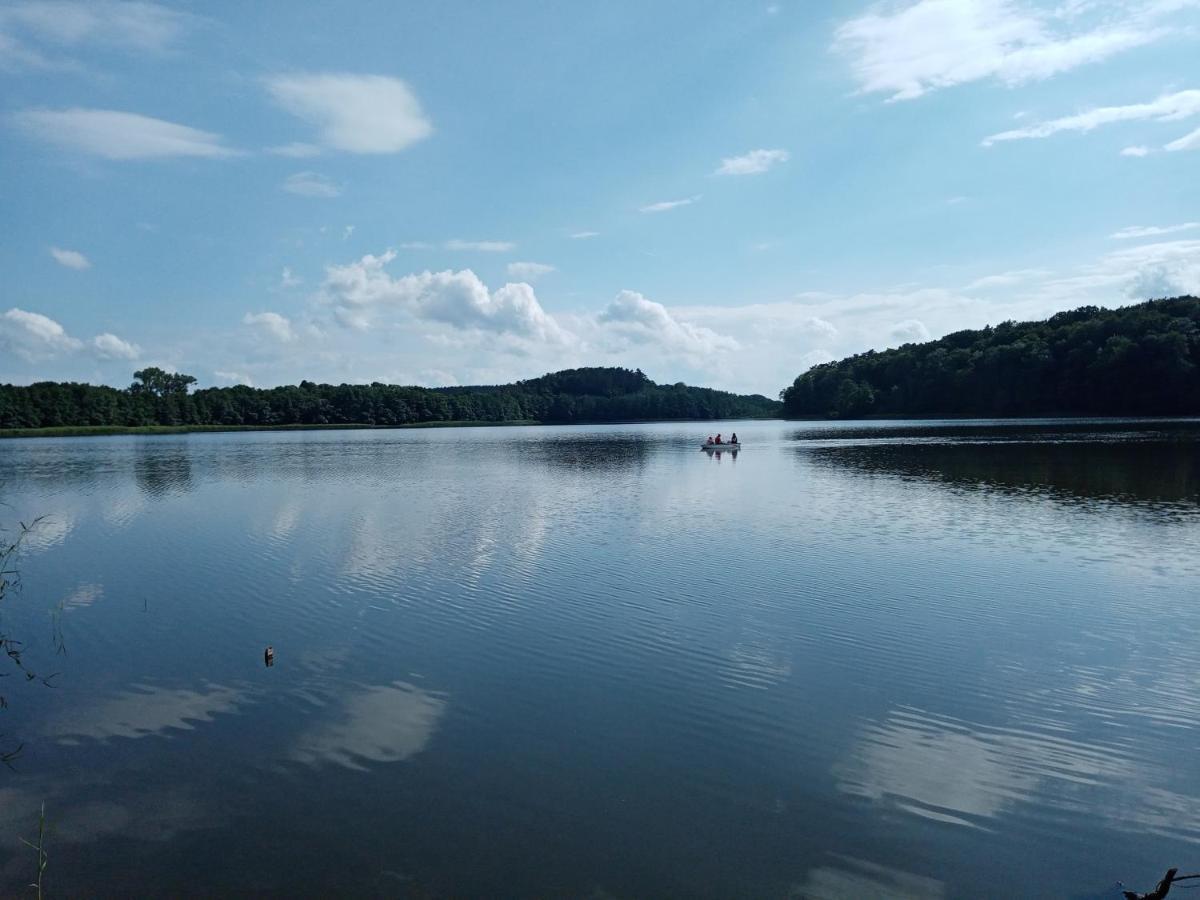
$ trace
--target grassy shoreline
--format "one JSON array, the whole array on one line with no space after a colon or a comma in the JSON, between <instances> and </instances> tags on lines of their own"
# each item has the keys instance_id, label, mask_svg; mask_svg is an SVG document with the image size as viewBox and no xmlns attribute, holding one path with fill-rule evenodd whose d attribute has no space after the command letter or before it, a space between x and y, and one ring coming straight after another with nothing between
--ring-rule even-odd
<instances>
[{"instance_id":1,"label":"grassy shoreline","mask_svg":"<svg viewBox=\"0 0 1200 900\"><path fill-rule=\"evenodd\" d=\"M176 425L114 426L109 425L91 426L60 426L36 428L12 428L0 429L0 438L74 437L82 436L138 435L180 434L218 432L350 430L371 430L450 427L517 426L544 424L535 420L489 421L462 421L438 421L386 426L358 423L266 425Z\"/></svg>"}]
</instances>

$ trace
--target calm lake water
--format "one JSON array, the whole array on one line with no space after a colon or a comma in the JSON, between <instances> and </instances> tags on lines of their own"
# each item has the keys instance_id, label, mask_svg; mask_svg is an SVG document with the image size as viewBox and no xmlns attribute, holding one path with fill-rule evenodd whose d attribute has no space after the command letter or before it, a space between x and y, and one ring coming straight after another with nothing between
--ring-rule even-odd
<instances>
[{"instance_id":1,"label":"calm lake water","mask_svg":"<svg viewBox=\"0 0 1200 900\"><path fill-rule=\"evenodd\" d=\"M1116 881L1148 891L1169 866L1200 867L1200 422L1029 422L748 423L234 434L0 441L0 524L46 515L21 556L22 592L6 599L2 626L24 642L26 664L56 687L4 672L1 750L25 745L11 772L0 767L0 894L14 895L33 879L38 805L46 803L49 896L270 894L429 897L1117 897ZM701 437L736 430L747 446L736 457L699 451Z\"/></svg>"}]
</instances>

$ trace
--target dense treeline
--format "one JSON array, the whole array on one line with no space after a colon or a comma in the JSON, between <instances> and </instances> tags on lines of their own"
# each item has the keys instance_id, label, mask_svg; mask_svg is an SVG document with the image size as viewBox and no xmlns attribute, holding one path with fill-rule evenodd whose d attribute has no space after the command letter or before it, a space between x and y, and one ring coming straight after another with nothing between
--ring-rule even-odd
<instances>
[{"instance_id":1,"label":"dense treeline","mask_svg":"<svg viewBox=\"0 0 1200 900\"><path fill-rule=\"evenodd\" d=\"M811 368L781 393L785 416L856 417L873 414L1015 416L1057 414L1167 415L1200 414L1200 299L1191 296L1150 301L1118 309L1084 307L1037 322L1006 322L994 327L956 332L937 340L880 352L872 351Z\"/></svg>"},{"instance_id":2,"label":"dense treeline","mask_svg":"<svg viewBox=\"0 0 1200 900\"><path fill-rule=\"evenodd\" d=\"M617 368L589 368L564 371L509 385L428 389L375 383L367 385L327 385L303 381L300 385L261 389L241 386L188 391L196 379L151 368L134 373L138 381L125 390L87 384L46 382L25 386L0 385L0 428L33 428L63 426L211 425L215 426L356 425L390 426L453 421L492 422L530 420L555 423L755 417L779 414L780 404L760 395L746 396L681 384L657 385L641 372Z\"/></svg>"}]
</instances>

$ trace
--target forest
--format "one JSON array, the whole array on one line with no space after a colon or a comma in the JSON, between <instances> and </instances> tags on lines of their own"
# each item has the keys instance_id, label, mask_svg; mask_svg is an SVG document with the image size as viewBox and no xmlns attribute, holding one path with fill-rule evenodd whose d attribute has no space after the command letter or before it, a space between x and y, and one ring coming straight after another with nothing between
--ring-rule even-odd
<instances>
[{"instance_id":1,"label":"forest","mask_svg":"<svg viewBox=\"0 0 1200 900\"><path fill-rule=\"evenodd\" d=\"M289 426L352 425L386 427L426 423L531 421L552 423L741 418L779 415L780 403L760 395L740 395L682 384L658 385L639 370L616 368L584 368L567 370L508 385L438 388L387 385L382 383L329 385L303 381L298 385L260 389L242 386L193 390L196 378L149 367L134 373L135 382L127 389L78 383L41 382L26 386L0 385L0 429L103 426Z\"/></svg>"},{"instance_id":2,"label":"forest","mask_svg":"<svg viewBox=\"0 0 1200 900\"><path fill-rule=\"evenodd\" d=\"M1043 321L1003 323L981 329L959 331L933 341L907 344L895 349L868 352L810 368L781 393L785 417L855 418L873 415L933 416L1140 415L1200 415L1200 298L1183 296L1112 309L1089 306L1059 313Z\"/></svg>"}]
</instances>

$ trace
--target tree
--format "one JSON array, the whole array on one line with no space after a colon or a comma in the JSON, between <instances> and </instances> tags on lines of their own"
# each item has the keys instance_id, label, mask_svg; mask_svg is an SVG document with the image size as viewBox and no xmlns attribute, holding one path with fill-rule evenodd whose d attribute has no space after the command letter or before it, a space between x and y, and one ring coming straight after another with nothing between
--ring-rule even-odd
<instances>
[{"instance_id":1,"label":"tree","mask_svg":"<svg viewBox=\"0 0 1200 900\"><path fill-rule=\"evenodd\" d=\"M1200 414L1200 298L1187 296L1150 301L1116 309L1086 307L1057 314L1046 321L1008 322L978 330L959 331L936 340L880 352L870 352L810 368L781 393L785 416L844 416L865 414L1010 416L1067 414L1170 415Z\"/></svg>"},{"instance_id":2,"label":"tree","mask_svg":"<svg viewBox=\"0 0 1200 900\"><path fill-rule=\"evenodd\" d=\"M834 411L840 418L855 417L863 414L869 411L875 400L874 391L868 383L845 378L839 386L835 402Z\"/></svg>"},{"instance_id":3,"label":"tree","mask_svg":"<svg viewBox=\"0 0 1200 900\"><path fill-rule=\"evenodd\" d=\"M299 385L260 389L243 386L201 389L189 394L194 377L151 367L135 372L135 382L125 392L106 386L46 382L24 387L0 384L0 428L106 425L294 425L329 424L390 426L419 422L466 420L495 422L528 419L544 421L602 421L773 416L781 404L760 395L741 395L684 385L658 385L638 370L599 368L565 370L515 384L431 389L374 383L369 385L329 385L303 381Z\"/></svg>"},{"instance_id":4,"label":"tree","mask_svg":"<svg viewBox=\"0 0 1200 900\"><path fill-rule=\"evenodd\" d=\"M148 367L134 373L134 378L140 380L131 385L129 391L133 394L149 394L156 397L161 397L186 395L190 386L196 383L197 379L192 376L180 373L169 373L159 367Z\"/></svg>"}]
</instances>

